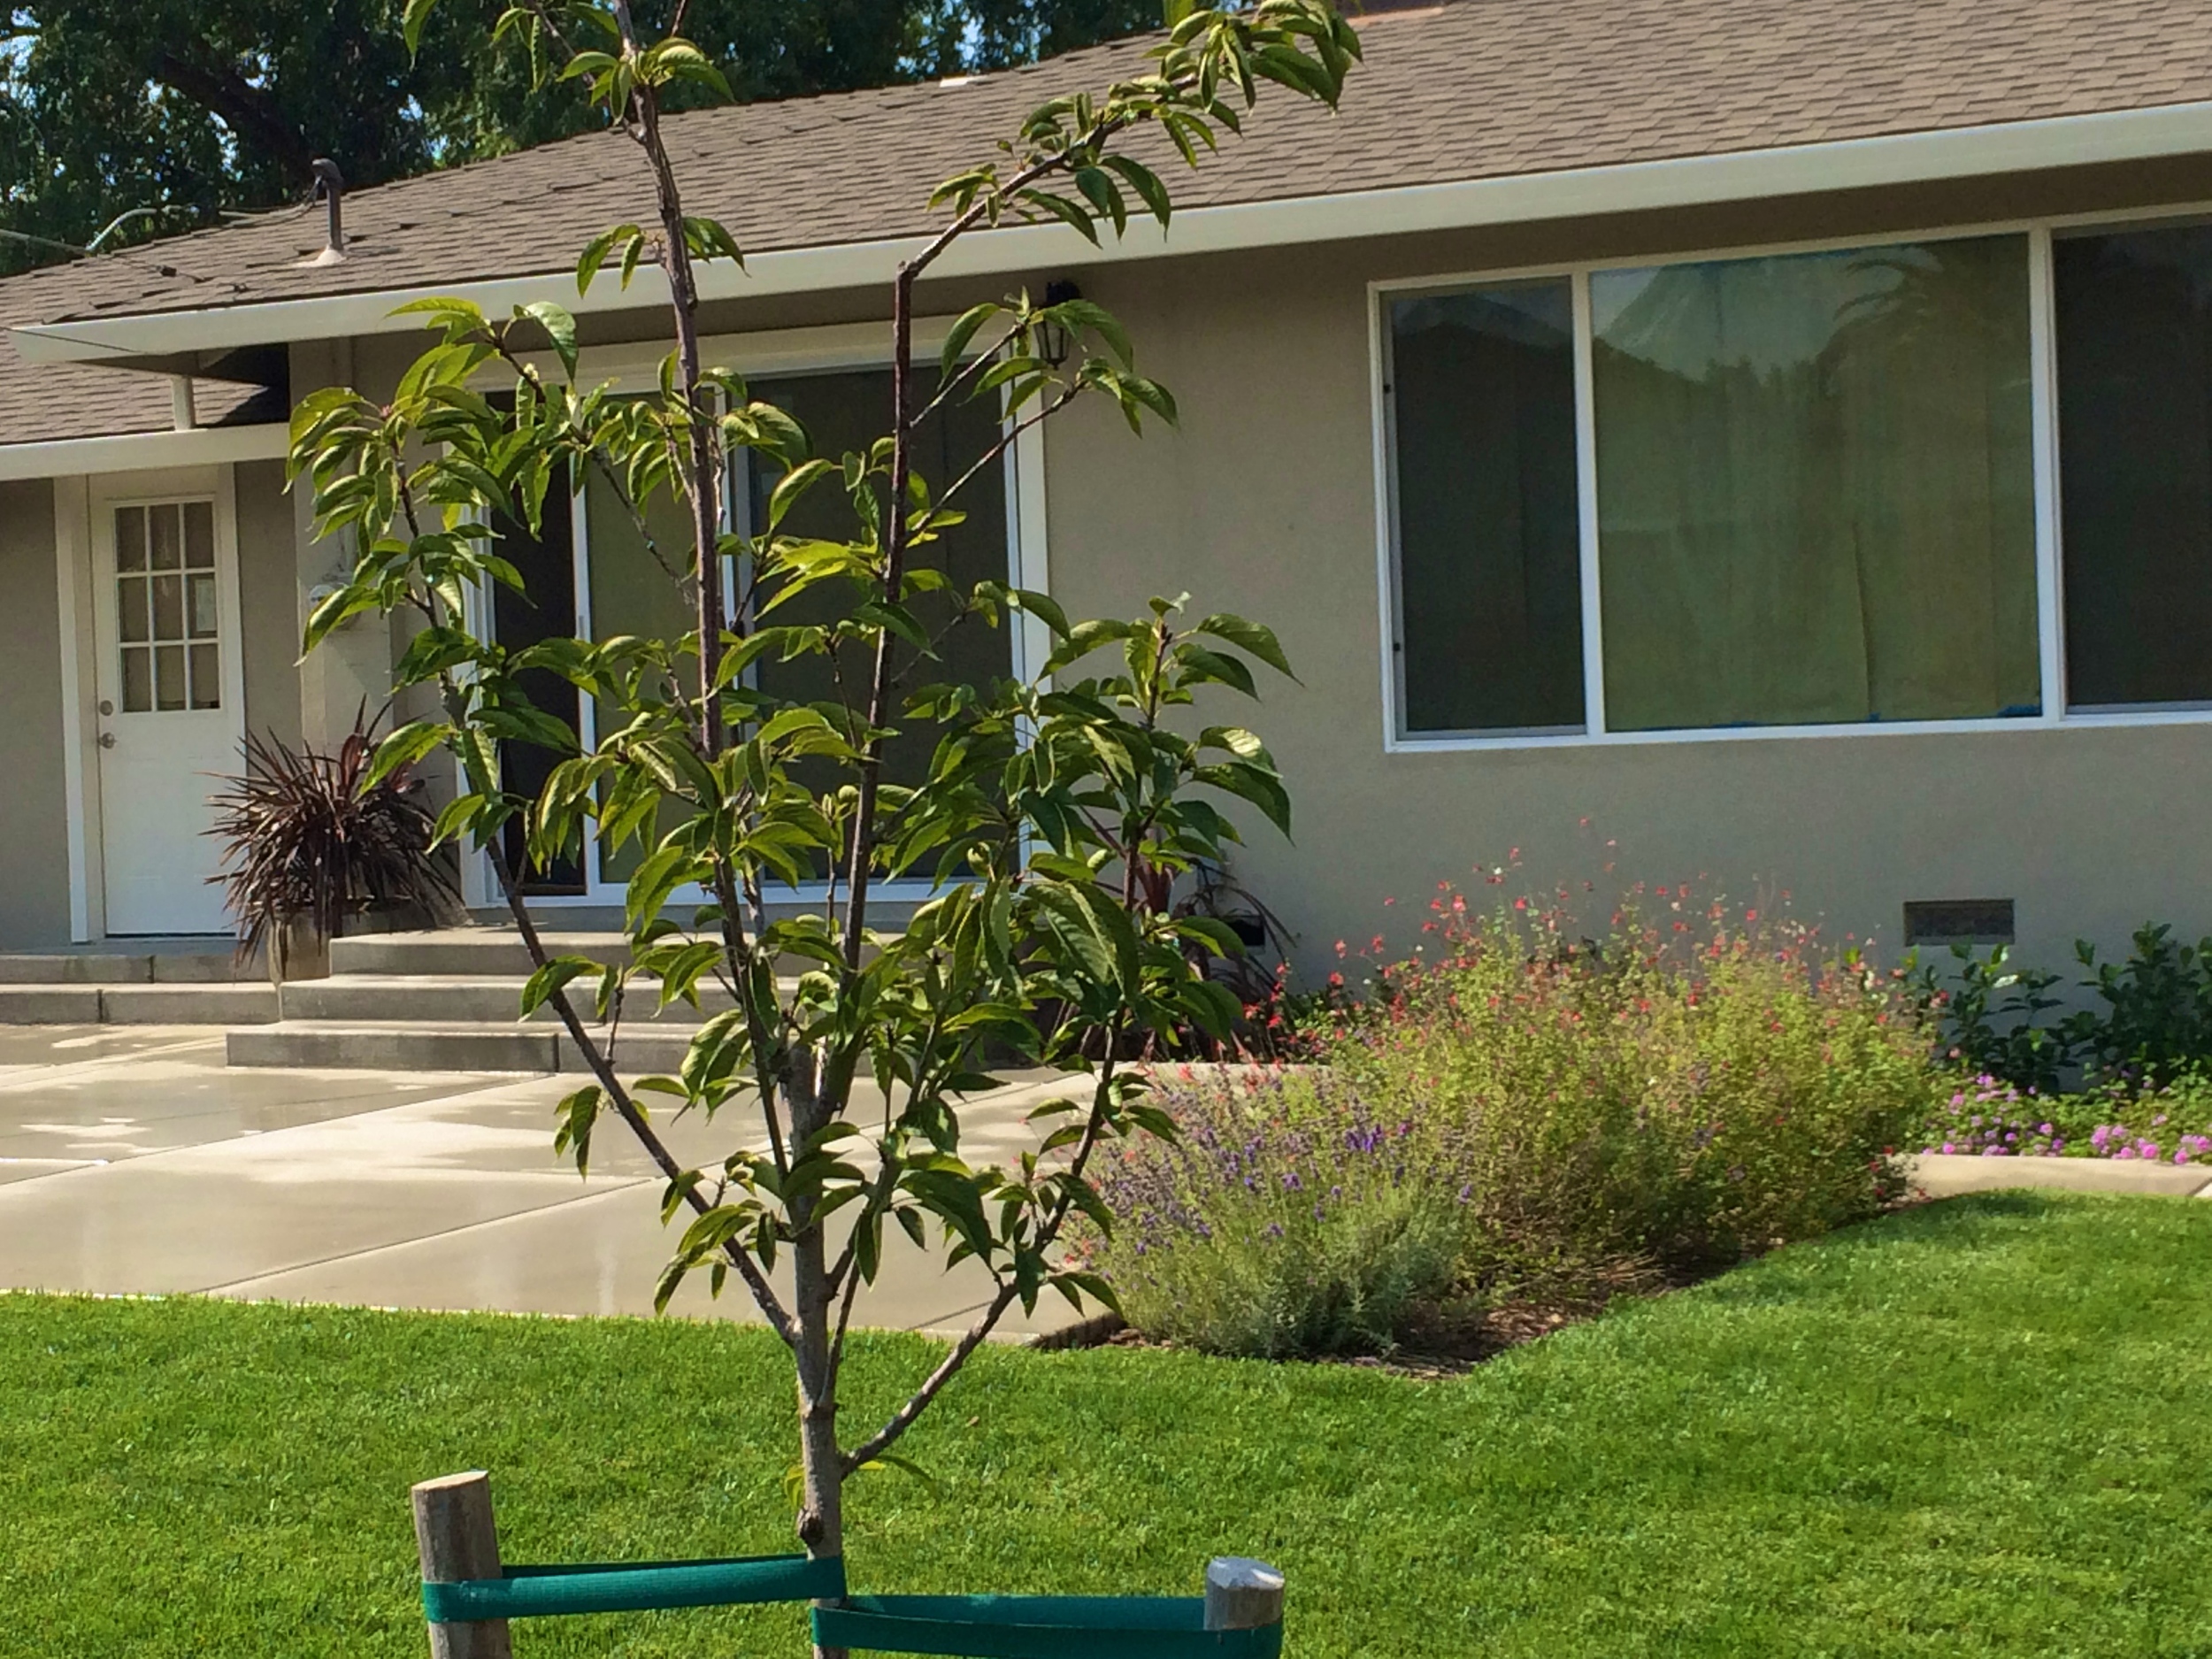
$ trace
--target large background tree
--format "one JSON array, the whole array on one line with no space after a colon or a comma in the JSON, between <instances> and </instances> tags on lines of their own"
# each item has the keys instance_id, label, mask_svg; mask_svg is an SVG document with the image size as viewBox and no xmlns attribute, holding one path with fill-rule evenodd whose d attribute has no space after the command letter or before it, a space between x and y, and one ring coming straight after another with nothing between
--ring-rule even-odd
<instances>
[{"instance_id":1,"label":"large background tree","mask_svg":"<svg viewBox=\"0 0 2212 1659\"><path fill-rule=\"evenodd\" d=\"M0 58L0 228L80 247L130 209L155 209L119 228L110 244L216 223L223 213L268 208L306 196L313 157L334 157L354 188L490 156L573 133L606 119L558 88L534 88L517 54L470 50L497 10L491 0L438 13L423 54L411 61L399 35L400 0L35 0L10 7ZM1160 0L690 0L683 32L714 59L739 99L779 97L879 85L1020 63L1158 24ZM0 237L0 273L68 257L61 248ZM641 0L640 27L665 25L673 0ZM669 101L677 108L698 100L681 88Z\"/></svg>"}]
</instances>

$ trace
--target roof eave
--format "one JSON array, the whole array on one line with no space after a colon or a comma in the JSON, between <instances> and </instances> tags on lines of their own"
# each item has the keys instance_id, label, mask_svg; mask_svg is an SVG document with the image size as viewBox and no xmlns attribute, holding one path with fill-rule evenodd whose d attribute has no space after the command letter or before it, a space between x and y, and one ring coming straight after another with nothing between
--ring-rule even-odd
<instances>
[{"instance_id":1,"label":"roof eave","mask_svg":"<svg viewBox=\"0 0 2212 1659\"><path fill-rule=\"evenodd\" d=\"M1198 208L1178 213L1168 234L1133 227L1125 240L1094 248L1059 224L1003 227L964 236L931 268L935 278L989 275L1134 258L1179 256L1670 208L2212 152L2212 102L2196 102L1603 166ZM606 280L580 297L569 272L19 326L11 330L17 350L31 362L102 362L294 340L342 337L416 329L421 319L391 315L407 301L434 296L462 296L494 311L546 298L588 314L666 303L666 287L657 270L641 270L628 291ZM901 263L927 244L918 236L763 251L741 269L718 262L701 271L702 298L727 299L887 285Z\"/></svg>"}]
</instances>

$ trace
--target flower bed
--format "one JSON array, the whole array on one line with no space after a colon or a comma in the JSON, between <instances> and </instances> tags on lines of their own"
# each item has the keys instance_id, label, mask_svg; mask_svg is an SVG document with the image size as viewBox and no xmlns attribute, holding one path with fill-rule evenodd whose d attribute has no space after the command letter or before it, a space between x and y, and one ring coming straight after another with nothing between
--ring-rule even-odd
<instances>
[{"instance_id":1,"label":"flower bed","mask_svg":"<svg viewBox=\"0 0 2212 1659\"><path fill-rule=\"evenodd\" d=\"M1578 1301L1637 1271L1694 1272L1873 1214L1902 1190L1894 1156L1931 1110L1930 1035L1901 985L1849 956L1828 957L1809 932L1661 889L1617 913L1595 941L1563 909L1517 904L1482 918L1448 889L1415 956L1377 966L1368 1001L1337 1001L1313 1039L1320 1066L1233 1079L1208 1074L1165 1079L1159 1098L1185 1132L1175 1145L1139 1145L1102 1186L1115 1226L1086 1245L1140 1331L1222 1352L1277 1356L1386 1348L1439 1302L1479 1307L1532 1292Z\"/></svg>"},{"instance_id":2,"label":"flower bed","mask_svg":"<svg viewBox=\"0 0 2212 1659\"><path fill-rule=\"evenodd\" d=\"M2177 1166L2212 1161L2212 1080L2194 1071L2162 1088L2132 1093L2122 1083L2077 1094L2040 1095L1984 1074L1957 1090L1932 1115L1922 1138L1924 1154L1991 1156L2069 1156L2170 1163Z\"/></svg>"}]
</instances>

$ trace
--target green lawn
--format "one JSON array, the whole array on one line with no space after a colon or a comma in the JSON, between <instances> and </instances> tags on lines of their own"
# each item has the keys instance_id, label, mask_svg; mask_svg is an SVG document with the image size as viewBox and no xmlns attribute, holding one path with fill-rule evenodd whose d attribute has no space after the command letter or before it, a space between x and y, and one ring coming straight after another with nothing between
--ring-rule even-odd
<instances>
[{"instance_id":1,"label":"green lawn","mask_svg":"<svg viewBox=\"0 0 2212 1659\"><path fill-rule=\"evenodd\" d=\"M1208 1555L1260 1554L1287 1570L1294 1655L2208 1655L2212 1643L2212 1202L2001 1195L1916 1210L1548 1340L1449 1383L1127 1350L985 1354L907 1445L942 1484L864 1476L848 1559L856 1589L1191 1593ZM0 1654L97 1655L421 1655L405 1488L413 1479L479 1464L493 1469L508 1557L557 1561L743 1553L781 1548L789 1392L772 1340L753 1331L668 1322L573 1322L0 1296ZM798 1615L784 1609L556 1621L518 1627L523 1655L795 1654ZM926 1356L918 1340L879 1340L864 1348L849 1412L869 1421Z\"/></svg>"}]
</instances>

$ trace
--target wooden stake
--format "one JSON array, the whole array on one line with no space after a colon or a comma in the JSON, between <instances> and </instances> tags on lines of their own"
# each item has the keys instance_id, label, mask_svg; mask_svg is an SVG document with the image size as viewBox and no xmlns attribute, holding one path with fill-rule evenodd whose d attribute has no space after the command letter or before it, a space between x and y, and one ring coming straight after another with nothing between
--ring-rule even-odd
<instances>
[{"instance_id":1,"label":"wooden stake","mask_svg":"<svg viewBox=\"0 0 2212 1659\"><path fill-rule=\"evenodd\" d=\"M1206 1569L1204 1627L1208 1632L1261 1628L1280 1623L1284 1612L1285 1580L1283 1574L1267 1563L1249 1558L1225 1557L1212 1559Z\"/></svg>"},{"instance_id":2,"label":"wooden stake","mask_svg":"<svg viewBox=\"0 0 2212 1659\"><path fill-rule=\"evenodd\" d=\"M487 1472L476 1471L422 1482L411 1488L422 1579L433 1583L498 1578L503 1571ZM506 1620L430 1624L432 1659L512 1659Z\"/></svg>"}]
</instances>

